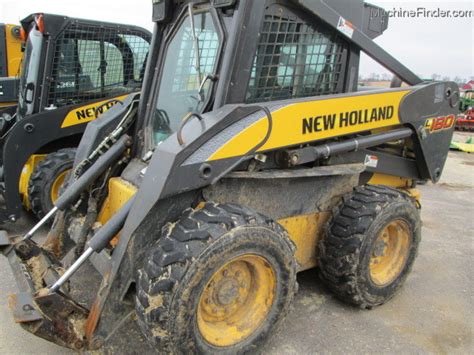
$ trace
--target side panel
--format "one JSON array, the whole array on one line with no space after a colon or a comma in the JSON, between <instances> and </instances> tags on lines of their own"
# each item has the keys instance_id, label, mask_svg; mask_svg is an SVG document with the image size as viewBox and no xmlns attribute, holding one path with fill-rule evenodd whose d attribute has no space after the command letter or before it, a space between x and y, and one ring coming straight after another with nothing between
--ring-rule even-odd
<instances>
[{"instance_id":1,"label":"side panel","mask_svg":"<svg viewBox=\"0 0 474 355\"><path fill-rule=\"evenodd\" d=\"M272 121L271 134L267 141L258 151L261 152L333 137L380 128L393 126L400 123L398 112L399 105L404 96L411 91L400 91L396 92L322 100L308 101L286 105L279 109L272 112ZM262 117L259 121L244 130L229 141L208 158L209 161L244 155L254 146L257 137L264 138L269 128L267 117Z\"/></svg>"},{"instance_id":2,"label":"side panel","mask_svg":"<svg viewBox=\"0 0 474 355\"><path fill-rule=\"evenodd\" d=\"M295 244L297 249L296 256L299 271L308 269L317 265L317 244L323 234L325 225L332 211L344 194L351 192L358 183L359 175L344 175L340 176L312 177L285 179L225 179L203 190L203 196L205 200L220 203L234 203L250 207L276 220L288 231L290 238Z\"/></svg>"}]
</instances>

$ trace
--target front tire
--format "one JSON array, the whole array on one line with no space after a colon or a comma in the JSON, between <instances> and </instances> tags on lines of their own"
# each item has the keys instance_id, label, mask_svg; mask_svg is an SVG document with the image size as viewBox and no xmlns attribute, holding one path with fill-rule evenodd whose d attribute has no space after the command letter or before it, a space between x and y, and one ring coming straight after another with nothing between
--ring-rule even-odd
<instances>
[{"instance_id":1,"label":"front tire","mask_svg":"<svg viewBox=\"0 0 474 355\"><path fill-rule=\"evenodd\" d=\"M247 208L235 205L206 204L202 209L187 211L177 223L165 226L161 237L148 255L143 268L139 271L136 306L140 326L147 338L153 342L159 352L172 353L241 353L256 350L273 334L286 315L297 289L296 274L295 248L284 229L271 220Z\"/></svg>"},{"instance_id":2,"label":"front tire","mask_svg":"<svg viewBox=\"0 0 474 355\"><path fill-rule=\"evenodd\" d=\"M382 304L391 299L404 282L412 267L416 257L421 235L421 224L420 215L413 199L407 195L395 189L383 186L368 185L355 189L351 195L345 197L335 213L328 227L326 235L320 243L320 276L337 297L346 302L364 308L371 308Z\"/></svg>"},{"instance_id":3,"label":"front tire","mask_svg":"<svg viewBox=\"0 0 474 355\"><path fill-rule=\"evenodd\" d=\"M28 197L31 211L40 219L53 208L55 200L59 197L62 185L67 175L72 169L74 161L76 149L72 148L65 148L49 154L36 166L32 174L28 183Z\"/></svg>"}]
</instances>

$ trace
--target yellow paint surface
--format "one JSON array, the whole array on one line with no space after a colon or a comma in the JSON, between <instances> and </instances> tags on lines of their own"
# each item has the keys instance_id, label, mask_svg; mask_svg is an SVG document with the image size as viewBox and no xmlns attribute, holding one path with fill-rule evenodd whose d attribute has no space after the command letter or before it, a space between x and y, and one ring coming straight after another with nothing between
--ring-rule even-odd
<instances>
[{"instance_id":1,"label":"yellow paint surface","mask_svg":"<svg viewBox=\"0 0 474 355\"><path fill-rule=\"evenodd\" d=\"M317 266L317 245L324 231L324 227L330 216L330 212L321 212L304 215L300 215L278 220L278 223L282 225L288 232L291 240L295 243L297 249L295 255L297 261L299 266L297 271L302 271Z\"/></svg>"},{"instance_id":2,"label":"yellow paint surface","mask_svg":"<svg viewBox=\"0 0 474 355\"><path fill-rule=\"evenodd\" d=\"M377 185L383 185L392 187L397 188L406 188L412 186L412 184L413 180L411 179L395 176L382 174L375 173L369 181L368 184Z\"/></svg>"},{"instance_id":3,"label":"yellow paint surface","mask_svg":"<svg viewBox=\"0 0 474 355\"><path fill-rule=\"evenodd\" d=\"M110 102L110 105L104 106L100 109L102 114L108 110L108 109L116 104L112 100L119 100L121 101L129 95L123 95L116 97L112 98L91 104L85 105L70 111L66 116L61 126L63 128L85 123L95 120L98 116L96 114L96 109L105 103Z\"/></svg>"},{"instance_id":4,"label":"yellow paint surface","mask_svg":"<svg viewBox=\"0 0 474 355\"><path fill-rule=\"evenodd\" d=\"M114 177L109 180L109 191L108 195L98 216L98 220L101 224L105 224L137 191L136 187L122 179L118 177Z\"/></svg>"},{"instance_id":5,"label":"yellow paint surface","mask_svg":"<svg viewBox=\"0 0 474 355\"><path fill-rule=\"evenodd\" d=\"M137 189L136 187L122 179L118 177L114 177L109 180L109 192L107 197L103 205L98 217L98 221L103 225L109 221L112 216L136 193ZM111 242L112 245L116 245L118 241L118 236L115 236Z\"/></svg>"},{"instance_id":6,"label":"yellow paint surface","mask_svg":"<svg viewBox=\"0 0 474 355\"><path fill-rule=\"evenodd\" d=\"M264 151L289 146L370 130L393 126L400 124L398 109L402 99L410 90L336 98L297 103L286 106L272 113L273 123L272 131L268 141L257 151ZM253 148L263 141L268 131L268 120L263 113L262 118L244 130L220 147L209 159L210 161L245 155ZM369 111L369 115L374 110L390 107L393 113L389 119L385 119L346 125L342 117L348 113ZM331 128L325 129L322 123L317 131L304 134L303 121L307 119L335 115L335 123Z\"/></svg>"},{"instance_id":7,"label":"yellow paint surface","mask_svg":"<svg viewBox=\"0 0 474 355\"><path fill-rule=\"evenodd\" d=\"M8 103L3 102L5 103L0 103L0 108L5 108L11 106L15 106L18 104L15 102L6 102Z\"/></svg>"},{"instance_id":8,"label":"yellow paint surface","mask_svg":"<svg viewBox=\"0 0 474 355\"><path fill-rule=\"evenodd\" d=\"M21 40L12 34L12 29L18 26L18 25L7 24L5 27L6 35L6 47L7 55L8 77L14 77L18 75L23 54L21 50Z\"/></svg>"},{"instance_id":9,"label":"yellow paint surface","mask_svg":"<svg viewBox=\"0 0 474 355\"><path fill-rule=\"evenodd\" d=\"M36 167L38 163L45 159L46 155L36 154L38 155L31 155L23 168L20 176L19 185L19 192L22 198L23 206L28 210L30 209L28 192L28 188L29 182L31 175Z\"/></svg>"},{"instance_id":10,"label":"yellow paint surface","mask_svg":"<svg viewBox=\"0 0 474 355\"><path fill-rule=\"evenodd\" d=\"M228 347L236 344L251 336L264 323L274 303L276 287L276 277L272 266L265 258L252 254L245 254L231 260L212 275L200 297L197 313L197 323L201 336L209 343L217 347Z\"/></svg>"}]
</instances>

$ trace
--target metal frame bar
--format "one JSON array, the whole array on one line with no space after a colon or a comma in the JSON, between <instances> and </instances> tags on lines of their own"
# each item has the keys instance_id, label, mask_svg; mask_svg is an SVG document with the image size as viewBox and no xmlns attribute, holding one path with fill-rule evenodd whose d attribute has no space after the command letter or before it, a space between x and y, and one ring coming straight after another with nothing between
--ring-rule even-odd
<instances>
[{"instance_id":1,"label":"metal frame bar","mask_svg":"<svg viewBox=\"0 0 474 355\"><path fill-rule=\"evenodd\" d=\"M352 37L345 36L347 40L354 44L369 56L404 81L410 85L416 85L423 82L418 76L382 48L360 30L354 26L354 31ZM341 17L336 11L329 6L322 0L296 0L299 4L336 30L338 31L338 24Z\"/></svg>"}]
</instances>

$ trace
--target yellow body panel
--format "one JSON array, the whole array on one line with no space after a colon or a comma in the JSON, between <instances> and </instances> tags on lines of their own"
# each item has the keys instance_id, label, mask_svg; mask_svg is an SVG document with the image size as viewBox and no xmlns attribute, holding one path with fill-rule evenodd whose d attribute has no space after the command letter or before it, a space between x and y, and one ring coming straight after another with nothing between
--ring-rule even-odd
<instances>
[{"instance_id":1,"label":"yellow body panel","mask_svg":"<svg viewBox=\"0 0 474 355\"><path fill-rule=\"evenodd\" d=\"M325 211L302 215L297 215L276 220L288 233L291 240L295 243L296 247L295 257L298 264L298 272L306 270L317 266L318 242L323 236L327 224L331 216L331 211ZM106 223L136 192L137 188L124 180L120 178L112 178L109 182L109 193L100 212L98 220L102 225ZM417 189L408 188L411 186L411 180L407 179L402 179L392 176L375 174L372 181L400 189L419 201L420 193ZM205 202L201 202L196 208L202 208ZM112 242L113 245L118 241L116 236Z\"/></svg>"},{"instance_id":2,"label":"yellow body panel","mask_svg":"<svg viewBox=\"0 0 474 355\"><path fill-rule=\"evenodd\" d=\"M18 25L7 24L5 27L6 35L6 50L7 54L8 76L13 77L19 75L21 60L22 62L23 53L21 48L22 44L21 40L13 35L12 30L16 27L18 27Z\"/></svg>"},{"instance_id":3,"label":"yellow body panel","mask_svg":"<svg viewBox=\"0 0 474 355\"><path fill-rule=\"evenodd\" d=\"M401 101L410 90L371 94L312 101L290 104L272 113L272 128L270 136L263 146L258 149L259 152L289 146L307 143L318 140L393 126L400 124L398 109ZM223 145L208 159L210 161L246 155L250 151L266 138L269 122L263 113L261 119L238 134Z\"/></svg>"},{"instance_id":4,"label":"yellow body panel","mask_svg":"<svg viewBox=\"0 0 474 355\"><path fill-rule=\"evenodd\" d=\"M112 98L91 104L86 105L75 109L70 111L66 116L60 128L64 128L72 126L89 122L96 119L98 116L96 110L99 109L99 115L105 112L117 103L112 100L121 100L125 99L129 95L123 95L118 97Z\"/></svg>"},{"instance_id":5,"label":"yellow body panel","mask_svg":"<svg viewBox=\"0 0 474 355\"><path fill-rule=\"evenodd\" d=\"M396 176L381 174L377 174L376 172L371 178L368 183L368 184L377 185L383 185L392 187L397 188L407 188L412 186L414 180L410 179Z\"/></svg>"},{"instance_id":6,"label":"yellow body panel","mask_svg":"<svg viewBox=\"0 0 474 355\"><path fill-rule=\"evenodd\" d=\"M418 189L412 188L413 184L413 180L411 179L396 176L380 174L375 173L369 181L368 184L375 185L382 185L391 187L399 189L415 199L420 206L421 193Z\"/></svg>"},{"instance_id":7,"label":"yellow body panel","mask_svg":"<svg viewBox=\"0 0 474 355\"><path fill-rule=\"evenodd\" d=\"M101 224L105 224L137 191L136 187L122 179L118 177L114 177L109 180L109 191L108 195L98 216L98 220Z\"/></svg>"},{"instance_id":8,"label":"yellow body panel","mask_svg":"<svg viewBox=\"0 0 474 355\"><path fill-rule=\"evenodd\" d=\"M5 108L11 106L15 106L18 104L15 102L8 102L4 103L0 103L0 108Z\"/></svg>"},{"instance_id":9,"label":"yellow body panel","mask_svg":"<svg viewBox=\"0 0 474 355\"><path fill-rule=\"evenodd\" d=\"M42 155L38 154L39 155L31 155L23 168L20 176L19 185L19 192L22 198L23 205L28 211L30 208L29 204L28 189L29 181L32 174L38 163L45 159L46 155Z\"/></svg>"},{"instance_id":10,"label":"yellow body panel","mask_svg":"<svg viewBox=\"0 0 474 355\"><path fill-rule=\"evenodd\" d=\"M137 189L136 187L124 180L118 177L114 177L109 180L109 192L107 197L100 211L98 218L98 222L103 225L133 196L136 193ZM111 244L115 246L118 241L118 236L116 236L112 239Z\"/></svg>"},{"instance_id":11,"label":"yellow body panel","mask_svg":"<svg viewBox=\"0 0 474 355\"><path fill-rule=\"evenodd\" d=\"M329 219L330 215L330 212L323 212L306 215L300 215L278 220L278 223L282 225L288 232L291 240L296 244L296 251L295 255L298 265L298 271L306 270L315 267L317 264L317 245L323 234L325 225Z\"/></svg>"}]
</instances>

